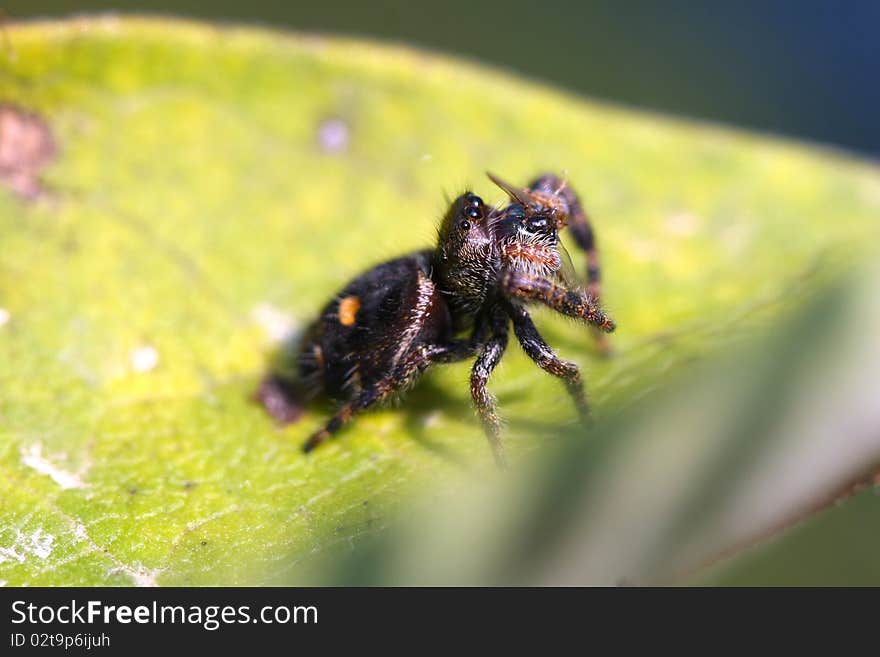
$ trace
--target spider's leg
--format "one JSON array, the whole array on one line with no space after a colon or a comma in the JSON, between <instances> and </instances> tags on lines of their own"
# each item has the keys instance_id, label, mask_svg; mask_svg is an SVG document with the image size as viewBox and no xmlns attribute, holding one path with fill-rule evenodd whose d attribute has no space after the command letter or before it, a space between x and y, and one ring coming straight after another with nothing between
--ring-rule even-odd
<instances>
[{"instance_id":1,"label":"spider's leg","mask_svg":"<svg viewBox=\"0 0 880 657\"><path fill-rule=\"evenodd\" d=\"M454 363L477 356L493 329L489 316L481 315L476 322L469 338L465 340L453 339L446 343L436 344L428 346L426 353L431 363ZM494 317L494 313L489 314Z\"/></svg>"},{"instance_id":2,"label":"spider's leg","mask_svg":"<svg viewBox=\"0 0 880 657\"><path fill-rule=\"evenodd\" d=\"M501 277L501 289L508 296L521 301L538 301L560 313L586 322L605 332L612 332L615 328L615 323L602 309L593 297L587 293L577 290L571 290L546 279L508 269Z\"/></svg>"},{"instance_id":3,"label":"spider's leg","mask_svg":"<svg viewBox=\"0 0 880 657\"><path fill-rule=\"evenodd\" d=\"M587 214L576 192L559 177L552 174L545 174L535 179L529 186L529 190L563 196L569 208L569 219L568 223L574 239L579 248L585 252L587 260L587 271L588 291L594 299L599 300L601 296L601 268L594 230Z\"/></svg>"},{"instance_id":4,"label":"spider's leg","mask_svg":"<svg viewBox=\"0 0 880 657\"><path fill-rule=\"evenodd\" d=\"M396 391L410 386L418 376L431 362L427 355L427 349L417 348L406 354L392 371L375 382L366 386L361 390L349 401L341 405L323 428L313 433L303 446L303 452L309 452L328 439L352 419L354 415L386 400Z\"/></svg>"},{"instance_id":5,"label":"spider's leg","mask_svg":"<svg viewBox=\"0 0 880 657\"><path fill-rule=\"evenodd\" d=\"M560 359L539 333L526 309L519 305L510 303L507 306L507 311L512 320L515 334L524 351L540 368L552 375L562 379L583 423L588 422L589 412L588 405L579 369L577 365L571 362Z\"/></svg>"},{"instance_id":6,"label":"spider's leg","mask_svg":"<svg viewBox=\"0 0 880 657\"><path fill-rule=\"evenodd\" d=\"M470 358L478 353L483 329L479 326L474 329L473 335L468 340L452 340L446 343L420 345L404 355L393 371L372 385L361 390L353 399L342 405L322 429L314 433L302 447L307 453L329 438L351 420L355 414L383 401L396 391L410 386L423 371L432 364L456 362Z\"/></svg>"},{"instance_id":7,"label":"spider's leg","mask_svg":"<svg viewBox=\"0 0 880 657\"><path fill-rule=\"evenodd\" d=\"M566 181L553 174L544 174L533 180L529 186L530 190L541 192L561 195L565 200L569 208L569 220L568 225L578 247L585 252L587 261L587 290L594 300L599 301L601 297L601 268L595 233L591 222L576 192L568 185ZM610 353L611 347L608 337L599 331L594 330L593 334L600 352L604 354Z\"/></svg>"},{"instance_id":8,"label":"spider's leg","mask_svg":"<svg viewBox=\"0 0 880 657\"><path fill-rule=\"evenodd\" d=\"M479 351L480 343L473 338L466 340L453 340L447 343L443 344L432 345L427 348L426 355L427 359L432 363L452 363L471 358L477 355Z\"/></svg>"},{"instance_id":9,"label":"spider's leg","mask_svg":"<svg viewBox=\"0 0 880 657\"><path fill-rule=\"evenodd\" d=\"M487 341L483 344L471 373L470 384L471 394L497 465L502 468L506 468L506 460L501 439L501 420L497 413L495 400L486 387L490 375L501 359L506 348L508 340L508 317L497 307L493 312L491 320L491 334Z\"/></svg>"}]
</instances>

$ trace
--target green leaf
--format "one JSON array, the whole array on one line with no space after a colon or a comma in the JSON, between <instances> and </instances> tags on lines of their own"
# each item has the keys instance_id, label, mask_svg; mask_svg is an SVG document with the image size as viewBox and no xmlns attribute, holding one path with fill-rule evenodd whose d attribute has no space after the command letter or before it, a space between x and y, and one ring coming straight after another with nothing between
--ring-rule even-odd
<instances>
[{"instance_id":1,"label":"green leaf","mask_svg":"<svg viewBox=\"0 0 880 657\"><path fill-rule=\"evenodd\" d=\"M696 360L760 332L799 305L805 293L864 259L878 236L880 174L875 168L829 151L597 105L462 62L374 44L169 21L110 18L12 26L7 53L0 53L0 100L44 119L57 147L50 163L27 157L0 196L0 582L12 584L242 584L300 577L317 557L347 549L386 525L401 502L429 482L457 481L464 467L493 472L484 437L469 407L466 363L432 371L400 407L366 414L329 446L306 458L298 445L327 415L318 405L298 424L280 431L250 399L282 332L303 326L347 279L380 260L429 244L445 199L469 184L488 200L501 200L482 174L488 168L517 181L547 169L566 172L596 220L603 257L607 304L618 323L614 359L598 360L585 329L545 313L537 313L540 329L562 355L580 362L599 419L623 410ZM516 460L525 460L569 432L575 415L561 389L512 346L491 386L509 423L506 437Z\"/></svg>"}]
</instances>

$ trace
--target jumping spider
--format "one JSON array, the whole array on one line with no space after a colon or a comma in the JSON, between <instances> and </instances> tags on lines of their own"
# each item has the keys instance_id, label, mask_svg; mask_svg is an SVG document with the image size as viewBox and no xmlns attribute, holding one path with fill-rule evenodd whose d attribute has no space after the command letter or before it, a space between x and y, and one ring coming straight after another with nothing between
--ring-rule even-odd
<instances>
[{"instance_id":1,"label":"jumping spider","mask_svg":"<svg viewBox=\"0 0 880 657\"><path fill-rule=\"evenodd\" d=\"M473 192L464 192L451 204L441 222L435 249L416 252L378 265L356 277L329 302L298 343L291 368L279 367L265 377L256 395L270 414L283 424L298 419L305 401L319 393L337 400L340 406L330 420L303 444L307 453L329 438L358 413L409 388L430 365L476 358L470 378L471 394L497 463L503 467L505 460L495 402L485 385L507 346L510 323L524 352L543 370L562 379L582 418L586 420L588 407L577 365L559 359L539 334L524 304L537 301L560 313L581 320L603 332L613 332L615 325L599 306L599 265L591 226L576 194L555 175L542 175L525 188L513 187L490 174L490 178L508 194L511 203L501 208L489 208ZM586 252L588 263L588 289L583 291L566 279L565 253L559 242L559 231L570 225L578 246Z\"/></svg>"}]
</instances>

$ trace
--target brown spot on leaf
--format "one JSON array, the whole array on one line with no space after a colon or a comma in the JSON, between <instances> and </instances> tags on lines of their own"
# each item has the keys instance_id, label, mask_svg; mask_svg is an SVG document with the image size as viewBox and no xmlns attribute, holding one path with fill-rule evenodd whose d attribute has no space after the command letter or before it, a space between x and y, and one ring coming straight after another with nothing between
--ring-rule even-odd
<instances>
[{"instance_id":1,"label":"brown spot on leaf","mask_svg":"<svg viewBox=\"0 0 880 657\"><path fill-rule=\"evenodd\" d=\"M356 296L349 296L344 298L339 302L338 315L340 323L345 326L350 326L354 325L356 315L360 307L360 299Z\"/></svg>"},{"instance_id":2,"label":"brown spot on leaf","mask_svg":"<svg viewBox=\"0 0 880 657\"><path fill-rule=\"evenodd\" d=\"M56 145L48 124L39 116L9 104L0 104L0 183L11 189L21 197L32 200L40 196L43 190L39 180L39 172L56 156Z\"/></svg>"}]
</instances>

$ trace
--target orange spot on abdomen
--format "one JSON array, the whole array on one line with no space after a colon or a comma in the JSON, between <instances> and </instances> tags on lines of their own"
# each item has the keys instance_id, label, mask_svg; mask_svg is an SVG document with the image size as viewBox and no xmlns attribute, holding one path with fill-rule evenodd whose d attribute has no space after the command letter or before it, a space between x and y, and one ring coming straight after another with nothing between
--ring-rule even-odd
<instances>
[{"instance_id":1,"label":"orange spot on abdomen","mask_svg":"<svg viewBox=\"0 0 880 657\"><path fill-rule=\"evenodd\" d=\"M356 315L360 307L360 299L356 296L349 296L340 300L338 308L338 312L339 322L345 326L350 326L354 325Z\"/></svg>"}]
</instances>

